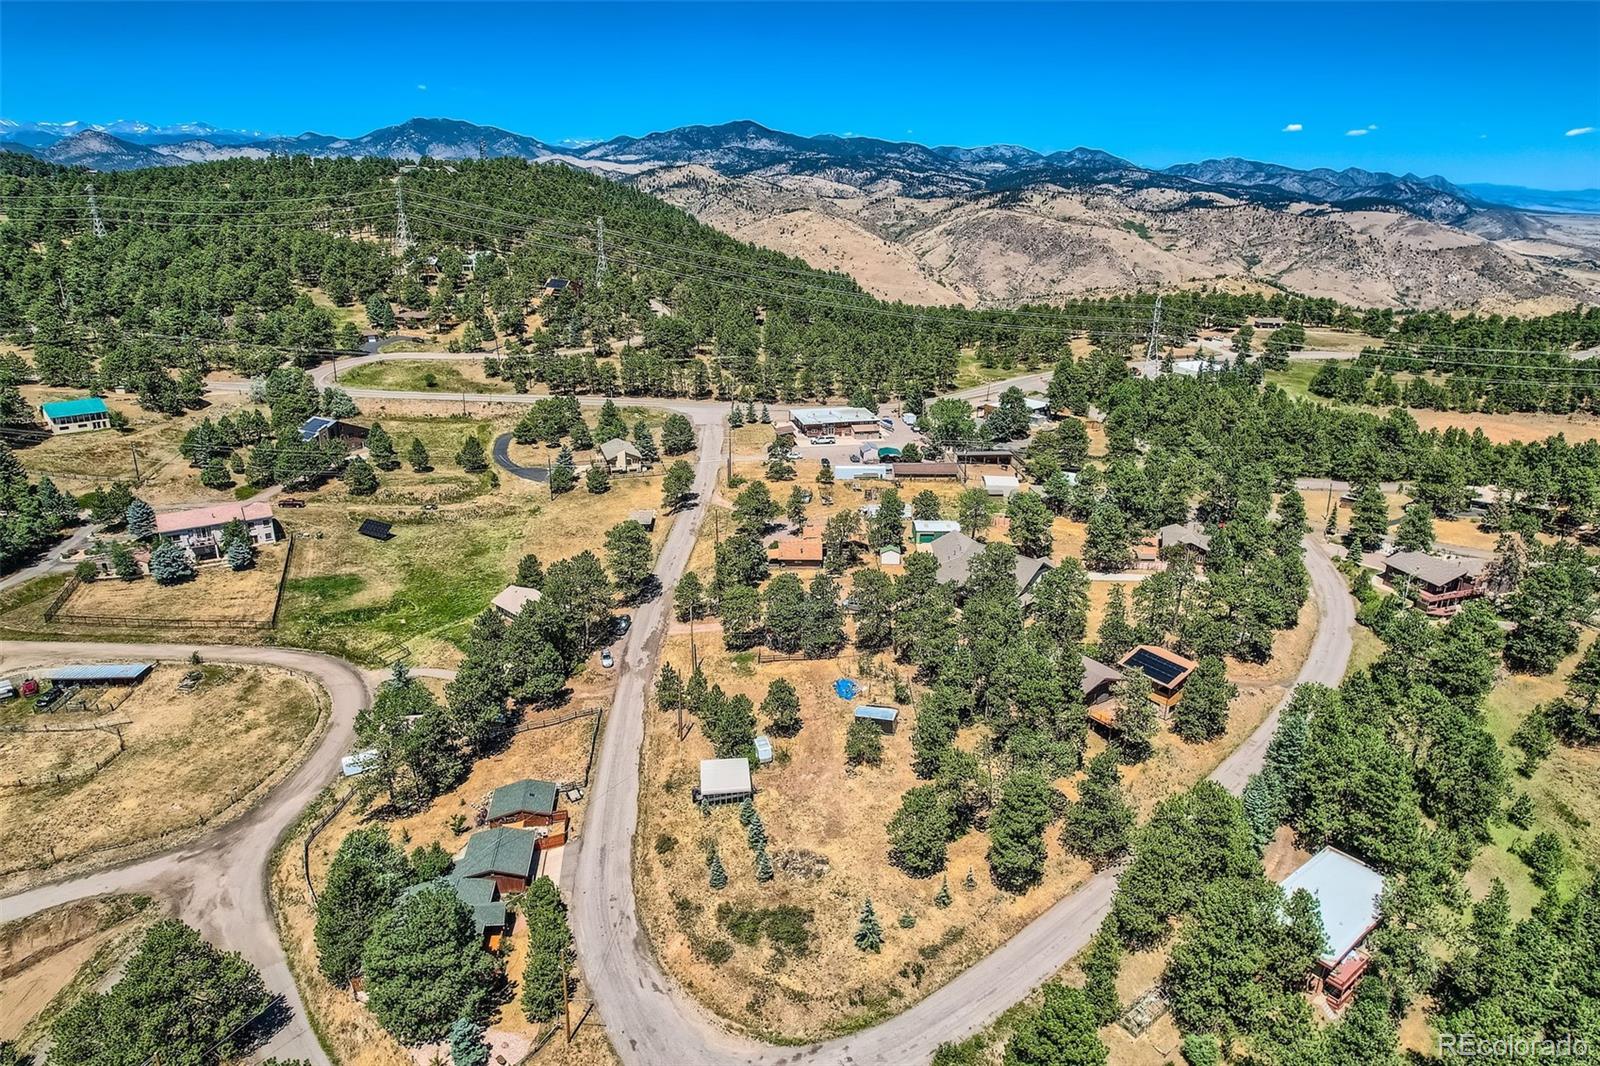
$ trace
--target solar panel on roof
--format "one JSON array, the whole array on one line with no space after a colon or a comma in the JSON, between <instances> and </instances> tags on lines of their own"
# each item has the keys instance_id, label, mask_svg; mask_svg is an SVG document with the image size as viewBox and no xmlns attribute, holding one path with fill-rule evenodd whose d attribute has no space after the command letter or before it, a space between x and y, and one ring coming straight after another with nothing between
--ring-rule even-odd
<instances>
[{"instance_id":1,"label":"solar panel on roof","mask_svg":"<svg viewBox=\"0 0 1600 1066\"><path fill-rule=\"evenodd\" d=\"M393 538L391 524L371 519L362 520L358 533L376 540L385 541Z\"/></svg>"},{"instance_id":2,"label":"solar panel on roof","mask_svg":"<svg viewBox=\"0 0 1600 1066\"><path fill-rule=\"evenodd\" d=\"M1185 667L1157 655L1147 650L1141 649L1128 659L1128 664L1138 668L1158 684L1167 685L1185 671Z\"/></svg>"}]
</instances>

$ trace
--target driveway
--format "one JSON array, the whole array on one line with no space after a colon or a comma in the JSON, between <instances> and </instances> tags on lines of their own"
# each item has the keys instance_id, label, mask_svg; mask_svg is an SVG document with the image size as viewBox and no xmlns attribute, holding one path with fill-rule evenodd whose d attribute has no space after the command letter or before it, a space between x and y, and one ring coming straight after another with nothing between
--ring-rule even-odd
<instances>
[{"instance_id":1,"label":"driveway","mask_svg":"<svg viewBox=\"0 0 1600 1066\"><path fill-rule=\"evenodd\" d=\"M533 482L544 483L548 481L549 473L548 468L523 466L510 459L508 450L513 436L508 431L496 437L492 445L493 459L497 466L516 477Z\"/></svg>"}]
</instances>

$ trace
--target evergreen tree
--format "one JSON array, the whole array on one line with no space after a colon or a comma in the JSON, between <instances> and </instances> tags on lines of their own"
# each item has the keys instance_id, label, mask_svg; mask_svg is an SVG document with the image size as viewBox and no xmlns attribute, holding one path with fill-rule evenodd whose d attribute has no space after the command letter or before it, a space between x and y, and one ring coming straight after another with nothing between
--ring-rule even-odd
<instances>
[{"instance_id":1,"label":"evergreen tree","mask_svg":"<svg viewBox=\"0 0 1600 1066\"><path fill-rule=\"evenodd\" d=\"M613 526L607 533L605 542L609 571L618 596L625 603L634 603L653 581L652 549L649 535L638 521L630 519Z\"/></svg>"},{"instance_id":2,"label":"evergreen tree","mask_svg":"<svg viewBox=\"0 0 1600 1066\"><path fill-rule=\"evenodd\" d=\"M1002 784L1000 799L990 819L990 847L987 854L992 878L999 887L1014 893L1026 891L1042 877L1046 853L1042 832L1053 817L1051 799L1053 790L1043 776L1033 771L1013 772Z\"/></svg>"},{"instance_id":3,"label":"evergreen tree","mask_svg":"<svg viewBox=\"0 0 1600 1066\"><path fill-rule=\"evenodd\" d=\"M570 467L558 465L550 469L548 482L552 495L562 495L575 489L577 478L575 473Z\"/></svg>"},{"instance_id":4,"label":"evergreen tree","mask_svg":"<svg viewBox=\"0 0 1600 1066\"><path fill-rule=\"evenodd\" d=\"M643 461L648 464L654 464L660 457L654 438L644 420L640 419L635 424L633 431L633 439L641 454Z\"/></svg>"},{"instance_id":5,"label":"evergreen tree","mask_svg":"<svg viewBox=\"0 0 1600 1066\"><path fill-rule=\"evenodd\" d=\"M720 890L726 887L728 880L727 874L719 855L714 849L710 855L708 862L708 883L713 890Z\"/></svg>"},{"instance_id":6,"label":"evergreen tree","mask_svg":"<svg viewBox=\"0 0 1600 1066\"><path fill-rule=\"evenodd\" d=\"M662 448L666 455L671 456L683 455L695 449L695 438L692 425L687 417L679 413L668 414L663 424L662 435Z\"/></svg>"},{"instance_id":7,"label":"evergreen tree","mask_svg":"<svg viewBox=\"0 0 1600 1066\"><path fill-rule=\"evenodd\" d=\"M458 1017L474 1017L485 1009L499 971L498 959L483 950L469 910L446 884L426 887L399 900L393 909L379 917L362 953L362 967L368 1007L385 1029L405 1044L439 1040Z\"/></svg>"},{"instance_id":8,"label":"evergreen tree","mask_svg":"<svg viewBox=\"0 0 1600 1066\"><path fill-rule=\"evenodd\" d=\"M1012 496L1007 509L1007 514L1011 521L1010 538L1020 554L1035 558L1049 558L1053 548L1052 515L1039 496L1028 492L1020 492Z\"/></svg>"},{"instance_id":9,"label":"evergreen tree","mask_svg":"<svg viewBox=\"0 0 1600 1066\"><path fill-rule=\"evenodd\" d=\"M909 790L903 795L900 807L888 823L890 845L889 860L913 877L928 877L944 868L948 844L954 830L954 812L949 795L936 785L919 785Z\"/></svg>"},{"instance_id":10,"label":"evergreen tree","mask_svg":"<svg viewBox=\"0 0 1600 1066\"><path fill-rule=\"evenodd\" d=\"M585 482L587 491L592 494L602 494L609 491L611 484L610 472L604 464L596 464L589 467L585 476Z\"/></svg>"},{"instance_id":11,"label":"evergreen tree","mask_svg":"<svg viewBox=\"0 0 1600 1066\"><path fill-rule=\"evenodd\" d=\"M463 471L472 474L483 473L488 467L487 461L482 444L476 435L468 435L454 458Z\"/></svg>"},{"instance_id":12,"label":"evergreen tree","mask_svg":"<svg viewBox=\"0 0 1600 1066\"><path fill-rule=\"evenodd\" d=\"M845 749L846 761L852 765L867 764L875 766L882 762L882 734L876 723L863 719L855 719L847 730Z\"/></svg>"},{"instance_id":13,"label":"evergreen tree","mask_svg":"<svg viewBox=\"0 0 1600 1066\"><path fill-rule=\"evenodd\" d=\"M1134 670L1124 675L1124 679L1116 685L1117 707L1115 723L1118 736L1117 746L1122 762L1130 765L1142 762L1153 752L1152 738L1157 728L1157 711L1151 698L1152 682L1142 671Z\"/></svg>"},{"instance_id":14,"label":"evergreen tree","mask_svg":"<svg viewBox=\"0 0 1600 1066\"><path fill-rule=\"evenodd\" d=\"M343 476L351 496L361 497L374 495L379 487L379 481L371 465L358 456L352 459L345 467Z\"/></svg>"},{"instance_id":15,"label":"evergreen tree","mask_svg":"<svg viewBox=\"0 0 1600 1066\"><path fill-rule=\"evenodd\" d=\"M426 448L420 438L413 437L408 449L408 460L414 472L421 473L431 470L430 457Z\"/></svg>"},{"instance_id":16,"label":"evergreen tree","mask_svg":"<svg viewBox=\"0 0 1600 1066\"><path fill-rule=\"evenodd\" d=\"M1083 991L1050 981L1042 989L1042 1001L1037 1009L1026 1011L1005 1043L1004 1066L1104 1066L1109 1052L1099 1039L1094 1011Z\"/></svg>"},{"instance_id":17,"label":"evergreen tree","mask_svg":"<svg viewBox=\"0 0 1600 1066\"><path fill-rule=\"evenodd\" d=\"M764 849L768 841L764 824L758 812L752 810L752 817L746 827L747 831L747 842L753 851Z\"/></svg>"},{"instance_id":18,"label":"evergreen tree","mask_svg":"<svg viewBox=\"0 0 1600 1066\"><path fill-rule=\"evenodd\" d=\"M1202 658L1185 684L1179 700L1172 713L1173 729L1178 736L1189 742L1203 742L1222 735L1227 729L1230 702L1237 696L1238 689L1227 677L1224 661L1215 655Z\"/></svg>"},{"instance_id":19,"label":"evergreen tree","mask_svg":"<svg viewBox=\"0 0 1600 1066\"><path fill-rule=\"evenodd\" d=\"M1121 1006L1116 987L1116 981L1120 968L1122 949L1114 918L1108 917L1091 943L1083 964L1085 979L1084 992L1093 1013L1096 1024L1101 1026L1109 1024L1121 1015Z\"/></svg>"},{"instance_id":20,"label":"evergreen tree","mask_svg":"<svg viewBox=\"0 0 1600 1066\"><path fill-rule=\"evenodd\" d=\"M175 542L167 541L156 547L151 553L149 563L150 573L158 585L171 586L193 578L196 572L185 550Z\"/></svg>"},{"instance_id":21,"label":"evergreen tree","mask_svg":"<svg viewBox=\"0 0 1600 1066\"><path fill-rule=\"evenodd\" d=\"M988 493L983 488L969 488L961 492L956 501L956 518L963 533L976 538L992 524L992 515Z\"/></svg>"},{"instance_id":22,"label":"evergreen tree","mask_svg":"<svg viewBox=\"0 0 1600 1066\"><path fill-rule=\"evenodd\" d=\"M876 915L869 896L864 902L859 914L857 928L853 938L857 949L866 952L878 953L882 950L883 940L881 923Z\"/></svg>"},{"instance_id":23,"label":"evergreen tree","mask_svg":"<svg viewBox=\"0 0 1600 1066\"><path fill-rule=\"evenodd\" d=\"M126 506L125 521L129 535L136 541L148 543L154 539L156 534L155 513L148 503L136 498Z\"/></svg>"},{"instance_id":24,"label":"evergreen tree","mask_svg":"<svg viewBox=\"0 0 1600 1066\"><path fill-rule=\"evenodd\" d=\"M1133 564L1132 537L1126 515L1116 503L1108 498L1095 505L1086 524L1085 542L1082 554L1084 565L1091 570L1103 572L1116 572L1125 570Z\"/></svg>"},{"instance_id":25,"label":"evergreen tree","mask_svg":"<svg viewBox=\"0 0 1600 1066\"><path fill-rule=\"evenodd\" d=\"M1123 795L1117 766L1119 757L1116 746L1105 749L1090 760L1086 777L1080 787L1078 800L1068 808L1063 825L1062 842L1071 852L1089 860L1097 870L1119 859L1128 850L1135 814Z\"/></svg>"},{"instance_id":26,"label":"evergreen tree","mask_svg":"<svg viewBox=\"0 0 1600 1066\"><path fill-rule=\"evenodd\" d=\"M757 850L755 858L755 870L757 883L767 883L774 879L774 870L766 848L764 845Z\"/></svg>"},{"instance_id":27,"label":"evergreen tree","mask_svg":"<svg viewBox=\"0 0 1600 1066\"><path fill-rule=\"evenodd\" d=\"M527 588L542 589L544 582L544 572L538 556L532 553L523 555L519 561L514 580L515 584Z\"/></svg>"},{"instance_id":28,"label":"evergreen tree","mask_svg":"<svg viewBox=\"0 0 1600 1066\"><path fill-rule=\"evenodd\" d=\"M1368 552L1376 550L1382 543L1388 531L1388 511L1387 502L1379 486L1371 482L1364 482L1356 487L1349 526L1346 535L1346 543L1354 550Z\"/></svg>"},{"instance_id":29,"label":"evergreen tree","mask_svg":"<svg viewBox=\"0 0 1600 1066\"><path fill-rule=\"evenodd\" d=\"M912 499L912 515L914 520L923 521L937 520L941 518L941 504L939 496L931 490L924 489L918 492Z\"/></svg>"},{"instance_id":30,"label":"evergreen tree","mask_svg":"<svg viewBox=\"0 0 1600 1066\"><path fill-rule=\"evenodd\" d=\"M225 558L230 569L236 572L250 568L254 562L254 554L247 542L236 540L227 547Z\"/></svg>"},{"instance_id":31,"label":"evergreen tree","mask_svg":"<svg viewBox=\"0 0 1600 1066\"><path fill-rule=\"evenodd\" d=\"M448 1037L452 1066L488 1066L491 1050L485 1039L484 1025L473 1019L463 1017L456 1020L449 1030Z\"/></svg>"},{"instance_id":32,"label":"evergreen tree","mask_svg":"<svg viewBox=\"0 0 1600 1066\"><path fill-rule=\"evenodd\" d=\"M792 684L784 678L775 678L769 685L761 706L762 715L767 719L770 731L779 736L790 737L798 733L802 725L799 698Z\"/></svg>"},{"instance_id":33,"label":"evergreen tree","mask_svg":"<svg viewBox=\"0 0 1600 1066\"><path fill-rule=\"evenodd\" d=\"M940 888L934 899L934 903L938 908L943 909L948 908L952 902L952 896L950 891L947 876L941 880Z\"/></svg>"},{"instance_id":34,"label":"evergreen tree","mask_svg":"<svg viewBox=\"0 0 1600 1066\"><path fill-rule=\"evenodd\" d=\"M528 955L523 969L521 1003L524 1013L531 1021L547 1022L555 1018L565 1007L568 993L567 965L572 939L564 904L556 887L546 875L534 881L517 903L528 925Z\"/></svg>"},{"instance_id":35,"label":"evergreen tree","mask_svg":"<svg viewBox=\"0 0 1600 1066\"><path fill-rule=\"evenodd\" d=\"M1120 583L1115 583L1112 587L1097 635L1097 653L1100 658L1109 662L1116 662L1137 644L1137 635L1128 620L1125 596Z\"/></svg>"},{"instance_id":36,"label":"evergreen tree","mask_svg":"<svg viewBox=\"0 0 1600 1066\"><path fill-rule=\"evenodd\" d=\"M1432 548L1434 543L1434 532L1432 511L1426 504L1415 502L1405 508L1394 538L1395 546L1401 550L1426 552Z\"/></svg>"},{"instance_id":37,"label":"evergreen tree","mask_svg":"<svg viewBox=\"0 0 1600 1066\"><path fill-rule=\"evenodd\" d=\"M676 511L684 505L693 493L694 475L693 467L686 461L680 460L673 463L668 469L663 479L662 500L663 508L670 512Z\"/></svg>"}]
</instances>

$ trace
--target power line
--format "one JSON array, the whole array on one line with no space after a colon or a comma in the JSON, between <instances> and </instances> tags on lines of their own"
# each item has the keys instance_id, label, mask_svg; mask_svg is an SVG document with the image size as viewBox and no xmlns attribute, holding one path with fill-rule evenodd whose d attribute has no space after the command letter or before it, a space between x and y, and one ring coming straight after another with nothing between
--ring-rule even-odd
<instances>
[{"instance_id":1,"label":"power line","mask_svg":"<svg viewBox=\"0 0 1600 1066\"><path fill-rule=\"evenodd\" d=\"M105 238L106 230L99 213L95 198L95 191L92 183L85 186L88 205L93 221L93 233L96 238Z\"/></svg>"}]
</instances>

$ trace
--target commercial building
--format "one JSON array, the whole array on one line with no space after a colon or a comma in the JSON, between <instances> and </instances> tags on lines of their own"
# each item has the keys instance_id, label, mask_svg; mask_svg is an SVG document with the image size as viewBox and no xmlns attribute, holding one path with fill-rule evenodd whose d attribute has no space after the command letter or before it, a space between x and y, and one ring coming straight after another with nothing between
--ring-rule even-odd
<instances>
[{"instance_id":1,"label":"commercial building","mask_svg":"<svg viewBox=\"0 0 1600 1066\"><path fill-rule=\"evenodd\" d=\"M800 433L810 439L822 436L878 437L882 429L878 415L865 409L856 407L815 407L811 408L792 408L789 413L789 420Z\"/></svg>"}]
</instances>

